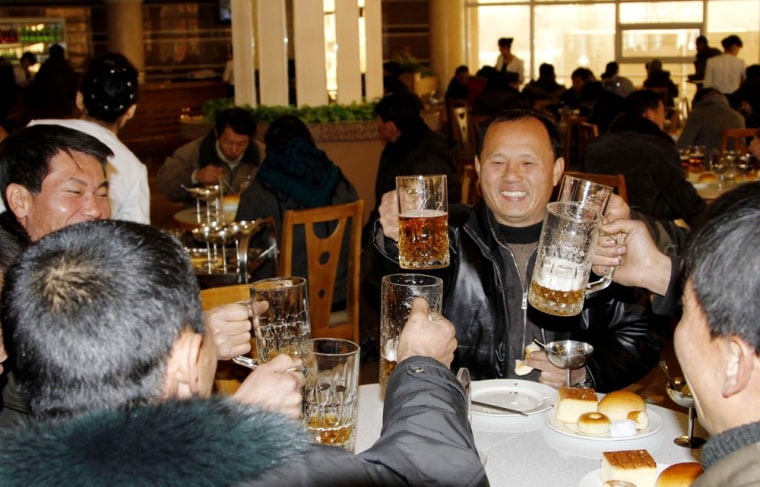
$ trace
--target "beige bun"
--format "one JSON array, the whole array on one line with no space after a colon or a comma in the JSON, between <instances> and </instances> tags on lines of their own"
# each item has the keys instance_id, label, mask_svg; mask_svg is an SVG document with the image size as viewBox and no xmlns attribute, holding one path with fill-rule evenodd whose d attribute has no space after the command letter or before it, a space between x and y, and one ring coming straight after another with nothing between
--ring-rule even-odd
<instances>
[{"instance_id":1,"label":"beige bun","mask_svg":"<svg viewBox=\"0 0 760 487\"><path fill-rule=\"evenodd\" d=\"M657 480L656 487L687 487L691 485L703 471L702 466L696 462L686 462L672 465L661 472Z\"/></svg>"},{"instance_id":2,"label":"beige bun","mask_svg":"<svg viewBox=\"0 0 760 487\"><path fill-rule=\"evenodd\" d=\"M615 391L606 395L599 403L597 408L598 412L605 414L612 422L621 421L628 419L628 414L633 411L646 411L646 405L642 397L635 393L627 391Z\"/></svg>"},{"instance_id":3,"label":"beige bun","mask_svg":"<svg viewBox=\"0 0 760 487\"><path fill-rule=\"evenodd\" d=\"M714 183L718 182L718 178L715 173L709 172L705 172L701 174L700 174L698 178L698 182L701 183Z\"/></svg>"},{"instance_id":4,"label":"beige bun","mask_svg":"<svg viewBox=\"0 0 760 487\"><path fill-rule=\"evenodd\" d=\"M611 422L608 417L601 413L597 412L588 412L579 416L577 424L577 428L580 433L592 435L603 435L609 432Z\"/></svg>"},{"instance_id":5,"label":"beige bun","mask_svg":"<svg viewBox=\"0 0 760 487\"><path fill-rule=\"evenodd\" d=\"M648 415L646 411L630 411L627 416L627 419L634 421L637 430L642 430L648 427L649 423Z\"/></svg>"}]
</instances>

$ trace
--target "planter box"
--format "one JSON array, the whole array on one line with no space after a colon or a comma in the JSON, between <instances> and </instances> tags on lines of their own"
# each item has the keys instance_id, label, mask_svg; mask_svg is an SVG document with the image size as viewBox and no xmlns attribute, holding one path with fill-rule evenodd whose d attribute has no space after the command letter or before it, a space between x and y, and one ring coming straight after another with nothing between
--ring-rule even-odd
<instances>
[{"instance_id":1,"label":"planter box","mask_svg":"<svg viewBox=\"0 0 760 487\"><path fill-rule=\"evenodd\" d=\"M424 99L425 95L430 95L430 93L438 91L438 81L437 76L422 77L420 73L402 73L400 78L407 86L409 90Z\"/></svg>"}]
</instances>

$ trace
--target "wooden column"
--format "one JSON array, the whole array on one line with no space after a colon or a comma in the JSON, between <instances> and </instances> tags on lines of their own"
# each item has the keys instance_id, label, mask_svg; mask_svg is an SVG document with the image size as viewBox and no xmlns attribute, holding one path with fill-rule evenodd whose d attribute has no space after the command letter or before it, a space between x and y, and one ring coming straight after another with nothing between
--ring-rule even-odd
<instances>
[{"instance_id":1,"label":"wooden column","mask_svg":"<svg viewBox=\"0 0 760 487\"><path fill-rule=\"evenodd\" d=\"M465 43L464 0L430 0L429 6L430 10L430 43L431 69L438 77L438 93L442 95L455 71L458 66L466 63ZM473 66L470 71L477 70L478 66Z\"/></svg>"},{"instance_id":2,"label":"wooden column","mask_svg":"<svg viewBox=\"0 0 760 487\"><path fill-rule=\"evenodd\" d=\"M236 105L248 104L253 107L257 106L254 74L255 70L254 57L255 52L253 20L254 15L253 8L253 0L231 0L231 26L233 57L233 74L235 89L235 101Z\"/></svg>"},{"instance_id":3,"label":"wooden column","mask_svg":"<svg viewBox=\"0 0 760 487\"><path fill-rule=\"evenodd\" d=\"M366 101L371 101L382 97L384 92L383 81L382 61L383 57L382 48L382 23L381 0L365 0L364 14L365 22L366 69L365 78Z\"/></svg>"},{"instance_id":4,"label":"wooden column","mask_svg":"<svg viewBox=\"0 0 760 487\"><path fill-rule=\"evenodd\" d=\"M145 72L145 60L143 28L142 0L105 0L106 26L106 32L108 33L107 46L108 51L121 53L131 62L138 71L140 81L144 80Z\"/></svg>"},{"instance_id":5,"label":"wooden column","mask_svg":"<svg viewBox=\"0 0 760 487\"><path fill-rule=\"evenodd\" d=\"M359 48L359 9L357 0L335 0L336 36L338 46L337 57L337 81L338 85L337 102L345 104L361 101L361 78Z\"/></svg>"},{"instance_id":6,"label":"wooden column","mask_svg":"<svg viewBox=\"0 0 760 487\"><path fill-rule=\"evenodd\" d=\"M316 106L328 104L328 97L326 76L324 18L323 6L321 1L307 0L293 0L294 49L296 76L296 101L298 106L305 105Z\"/></svg>"},{"instance_id":7,"label":"wooden column","mask_svg":"<svg viewBox=\"0 0 760 487\"><path fill-rule=\"evenodd\" d=\"M256 22L258 37L258 55L260 104L265 105L288 105L287 47L286 9L285 0L258 0L257 5Z\"/></svg>"}]
</instances>

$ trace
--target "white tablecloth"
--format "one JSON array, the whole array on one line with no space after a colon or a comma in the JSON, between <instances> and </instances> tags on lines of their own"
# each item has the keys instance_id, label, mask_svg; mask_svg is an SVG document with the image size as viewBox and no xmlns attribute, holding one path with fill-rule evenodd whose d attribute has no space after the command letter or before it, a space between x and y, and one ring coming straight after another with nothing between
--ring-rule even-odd
<instances>
[{"instance_id":1,"label":"white tablecloth","mask_svg":"<svg viewBox=\"0 0 760 487\"><path fill-rule=\"evenodd\" d=\"M555 431L545 425L544 414L554 414L553 409L526 417L490 418L474 415L472 425L477 448L486 458L486 471L492 486L510 485L539 487L578 486L583 476L600 467L602 451L638 449L647 449L658 464L670 464L689 461L698 461L698 450L692 450L675 445L672 439L686 433L687 415L682 413L650 404L647 408L663 418L663 428L655 434L641 439L614 441L603 441L574 438ZM359 410L356 451L360 452L369 448L379 436L382 424L382 404L377 383L359 387Z\"/></svg>"}]
</instances>

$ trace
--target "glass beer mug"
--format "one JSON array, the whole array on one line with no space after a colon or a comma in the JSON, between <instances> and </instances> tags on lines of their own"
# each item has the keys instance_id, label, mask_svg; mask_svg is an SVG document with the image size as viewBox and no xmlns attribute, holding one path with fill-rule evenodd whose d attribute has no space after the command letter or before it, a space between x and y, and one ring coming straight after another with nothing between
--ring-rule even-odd
<instances>
[{"instance_id":1,"label":"glass beer mug","mask_svg":"<svg viewBox=\"0 0 760 487\"><path fill-rule=\"evenodd\" d=\"M599 213L576 202L554 202L548 204L538 248L537 255L528 297L530 304L540 311L557 316L573 316L582 312L585 295L607 288L611 281L607 276L591 285L588 283L591 270L591 259L593 248L597 238L600 221Z\"/></svg>"}]
</instances>

